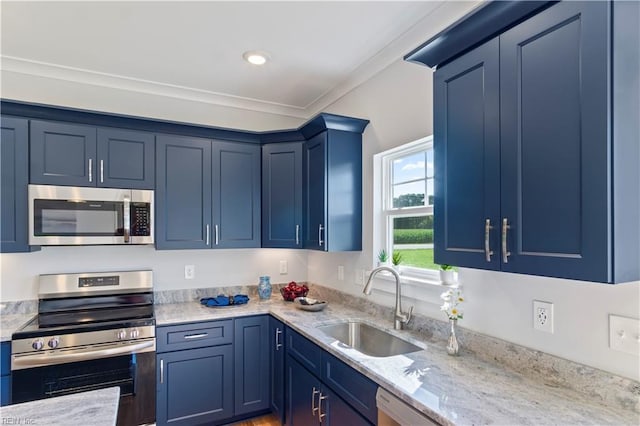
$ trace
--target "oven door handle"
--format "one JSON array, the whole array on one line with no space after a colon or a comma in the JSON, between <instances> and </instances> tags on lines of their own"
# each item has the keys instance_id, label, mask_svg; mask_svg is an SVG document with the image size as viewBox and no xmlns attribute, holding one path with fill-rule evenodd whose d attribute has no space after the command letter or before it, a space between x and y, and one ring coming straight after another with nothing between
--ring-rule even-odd
<instances>
[{"instance_id":1,"label":"oven door handle","mask_svg":"<svg viewBox=\"0 0 640 426\"><path fill-rule=\"evenodd\" d=\"M142 352L147 352L150 348L155 351L155 338L154 340L131 344L120 345L103 349L84 351L84 350L76 352L64 354L46 352L35 355L31 354L22 356L13 356L12 363L12 370L52 365L70 362L75 362L109 357L117 355Z\"/></svg>"}]
</instances>

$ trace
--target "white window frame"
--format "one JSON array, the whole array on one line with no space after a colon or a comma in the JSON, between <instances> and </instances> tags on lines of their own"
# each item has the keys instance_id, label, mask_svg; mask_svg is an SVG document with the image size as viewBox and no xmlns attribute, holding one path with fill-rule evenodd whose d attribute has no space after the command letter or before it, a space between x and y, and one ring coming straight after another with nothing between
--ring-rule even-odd
<instances>
[{"instance_id":1,"label":"white window frame","mask_svg":"<svg viewBox=\"0 0 640 426\"><path fill-rule=\"evenodd\" d=\"M411 217L419 215L434 215L434 206L392 208L393 191L392 184L392 175L393 161L400 157L404 157L422 151L433 148L433 136L428 136L423 138L374 155L374 182L379 191L374 191L374 266L377 262L377 253L384 248L391 257L393 249L392 245L393 239L392 231L393 227L393 219L397 217ZM417 268L400 264L403 277L410 279L433 281L439 281L439 273L437 269L431 269ZM428 202L428 195L425 190L425 202Z\"/></svg>"}]
</instances>

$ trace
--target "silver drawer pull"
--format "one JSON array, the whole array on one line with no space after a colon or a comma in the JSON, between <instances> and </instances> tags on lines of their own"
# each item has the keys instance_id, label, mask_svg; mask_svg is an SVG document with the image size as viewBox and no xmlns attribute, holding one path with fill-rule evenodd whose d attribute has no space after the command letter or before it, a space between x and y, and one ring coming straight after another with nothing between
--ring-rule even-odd
<instances>
[{"instance_id":1,"label":"silver drawer pull","mask_svg":"<svg viewBox=\"0 0 640 426\"><path fill-rule=\"evenodd\" d=\"M276 351L277 351L283 346L280 342L279 336L284 332L278 328L276 328L275 337L275 341Z\"/></svg>"},{"instance_id":2,"label":"silver drawer pull","mask_svg":"<svg viewBox=\"0 0 640 426\"><path fill-rule=\"evenodd\" d=\"M200 334L196 334L186 335L183 337L186 339L196 339L206 337L208 336L208 333L198 333Z\"/></svg>"}]
</instances>

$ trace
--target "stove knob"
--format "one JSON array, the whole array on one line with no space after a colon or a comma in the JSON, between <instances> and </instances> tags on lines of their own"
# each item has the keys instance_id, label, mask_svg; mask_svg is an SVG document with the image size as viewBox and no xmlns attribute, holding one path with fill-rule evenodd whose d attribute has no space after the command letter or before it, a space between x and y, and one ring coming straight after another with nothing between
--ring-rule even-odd
<instances>
[{"instance_id":1,"label":"stove knob","mask_svg":"<svg viewBox=\"0 0 640 426\"><path fill-rule=\"evenodd\" d=\"M48 346L52 349L54 349L58 347L60 342L59 337L55 336L56 337L52 337L48 342Z\"/></svg>"},{"instance_id":2,"label":"stove knob","mask_svg":"<svg viewBox=\"0 0 640 426\"><path fill-rule=\"evenodd\" d=\"M44 342L43 339L39 338L32 341L32 348L35 350L42 350L44 346Z\"/></svg>"},{"instance_id":3,"label":"stove knob","mask_svg":"<svg viewBox=\"0 0 640 426\"><path fill-rule=\"evenodd\" d=\"M130 337L133 339L137 339L139 337L139 333L140 334L138 329L132 329L130 333Z\"/></svg>"},{"instance_id":4,"label":"stove knob","mask_svg":"<svg viewBox=\"0 0 640 426\"><path fill-rule=\"evenodd\" d=\"M127 330L121 329L123 330L119 330L116 334L117 339L122 340L126 339L127 334L126 331Z\"/></svg>"}]
</instances>

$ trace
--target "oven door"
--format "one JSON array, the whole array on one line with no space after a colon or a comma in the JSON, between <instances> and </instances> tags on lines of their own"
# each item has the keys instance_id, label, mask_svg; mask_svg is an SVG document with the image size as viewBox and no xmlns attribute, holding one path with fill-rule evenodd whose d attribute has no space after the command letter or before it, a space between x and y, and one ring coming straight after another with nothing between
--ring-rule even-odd
<instances>
[{"instance_id":1,"label":"oven door","mask_svg":"<svg viewBox=\"0 0 640 426\"><path fill-rule=\"evenodd\" d=\"M12 371L12 403L18 403L117 386L121 389L117 425L135 425L155 422L155 400L156 396L155 371L155 352L136 353L97 359L21 369Z\"/></svg>"}]
</instances>

